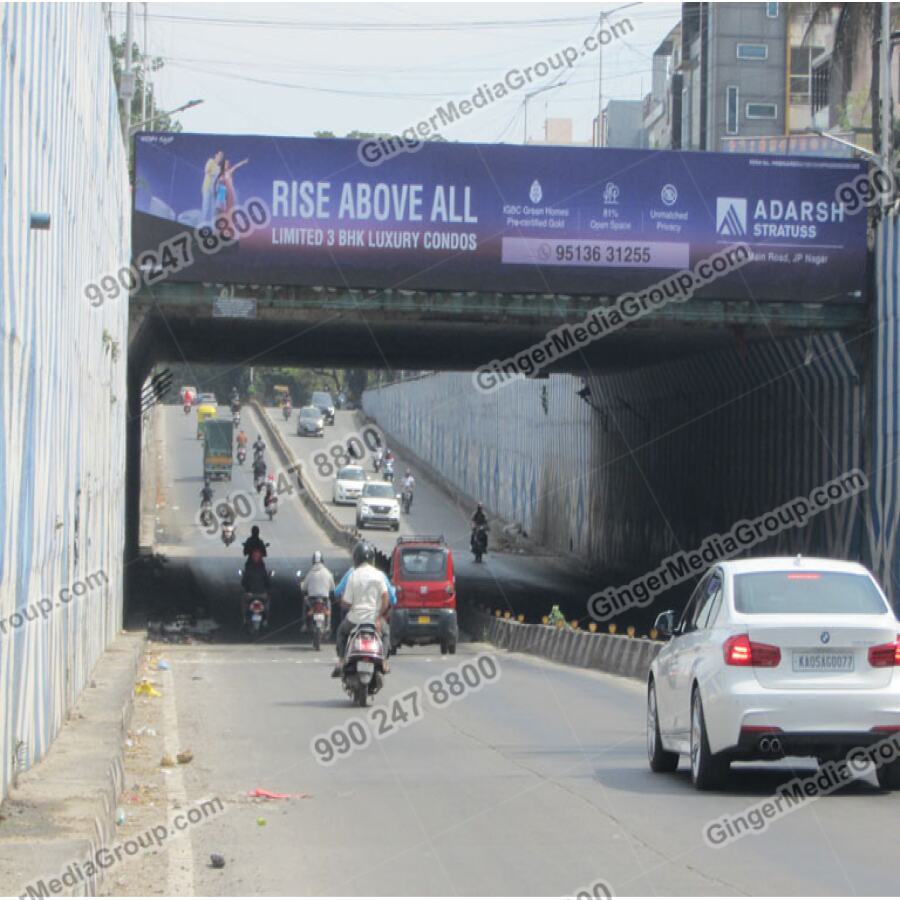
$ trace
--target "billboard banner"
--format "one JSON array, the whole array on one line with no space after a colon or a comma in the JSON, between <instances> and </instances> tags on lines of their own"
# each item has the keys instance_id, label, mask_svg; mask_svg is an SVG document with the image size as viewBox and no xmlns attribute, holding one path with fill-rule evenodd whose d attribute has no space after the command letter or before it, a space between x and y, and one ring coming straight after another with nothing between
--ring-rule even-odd
<instances>
[{"instance_id":1,"label":"billboard banner","mask_svg":"<svg viewBox=\"0 0 900 900\"><path fill-rule=\"evenodd\" d=\"M610 296L647 287L738 242L752 249L752 262L698 292L710 298L768 301L827 302L862 298L866 281L866 211L850 213L836 198L837 189L865 172L865 164L854 160L723 153L467 144L439 142L411 143L229 135L143 133L137 136L133 231L134 259L146 270L158 264L161 245L182 235L206 235L203 249L170 269L169 278L179 281L467 291L560 293ZM250 202L255 201L254 225L244 229ZM210 231L229 239L217 243Z\"/></svg>"}]
</instances>

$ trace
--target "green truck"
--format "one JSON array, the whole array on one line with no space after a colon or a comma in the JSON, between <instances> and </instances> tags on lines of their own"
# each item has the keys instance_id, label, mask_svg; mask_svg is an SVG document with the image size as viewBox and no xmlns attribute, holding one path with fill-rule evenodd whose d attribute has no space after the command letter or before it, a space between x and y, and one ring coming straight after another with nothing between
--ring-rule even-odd
<instances>
[{"instance_id":1,"label":"green truck","mask_svg":"<svg viewBox=\"0 0 900 900\"><path fill-rule=\"evenodd\" d=\"M230 420L210 418L203 424L204 438L204 474L206 478L231 480L233 459L233 425Z\"/></svg>"}]
</instances>

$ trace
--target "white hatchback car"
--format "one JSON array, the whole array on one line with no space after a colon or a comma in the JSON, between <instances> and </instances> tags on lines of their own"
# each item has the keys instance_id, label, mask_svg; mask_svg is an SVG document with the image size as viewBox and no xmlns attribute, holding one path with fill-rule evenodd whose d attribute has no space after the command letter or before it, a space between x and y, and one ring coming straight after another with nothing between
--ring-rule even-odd
<instances>
[{"instance_id":1,"label":"white hatchback car","mask_svg":"<svg viewBox=\"0 0 900 900\"><path fill-rule=\"evenodd\" d=\"M733 760L773 760L788 756L813 756L821 762L843 759L851 749L865 747L900 730L900 624L871 573L858 563L799 557L729 560L713 566L698 583L676 627L673 611L662 613L655 622L660 635L671 637L651 665L647 696L647 743L651 769L658 772L676 770L680 753L690 756L692 781L701 790L720 786ZM881 787L900 790L900 760L882 764L877 771Z\"/></svg>"}]
</instances>

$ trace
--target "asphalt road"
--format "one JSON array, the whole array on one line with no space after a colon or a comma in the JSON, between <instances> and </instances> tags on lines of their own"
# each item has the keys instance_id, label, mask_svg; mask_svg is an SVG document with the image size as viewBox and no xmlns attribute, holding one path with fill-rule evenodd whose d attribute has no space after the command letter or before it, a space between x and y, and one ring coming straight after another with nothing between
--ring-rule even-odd
<instances>
[{"instance_id":1,"label":"asphalt road","mask_svg":"<svg viewBox=\"0 0 900 900\"><path fill-rule=\"evenodd\" d=\"M570 895L603 879L618 895L847 894L896 894L896 830L898 798L862 781L792 812L767 829L719 850L705 845L701 832L708 821L765 800L795 773L785 764L736 766L728 791L703 795L691 789L685 765L673 775L655 775L648 770L644 744L644 691L640 683L565 667L471 643L461 644L456 658L442 657L432 648L402 649L375 707L391 709L390 699L419 687L427 696L430 679L480 654L496 655L500 677L446 707L437 709L422 697L422 717L325 768L313 758L312 739L360 714L330 677L331 646L316 654L289 627L259 643L229 642L166 647L168 686L161 701L170 712L174 745L192 747L196 761L179 769L187 802L219 796L226 811L189 831L182 852L168 856L169 884L197 894L462 895ZM190 522L200 487L197 444L179 410L166 411L170 464L185 550L206 583L228 585L226 574L240 553L204 538ZM297 506L285 502L272 528L262 521L273 559L298 560L326 542ZM467 511L455 511L421 480L410 528L445 531L455 548L465 539ZM305 796L252 804L245 795L257 788ZM226 868L213 870L206 864L211 852L225 855ZM497 579L516 561L490 558Z\"/></svg>"}]
</instances>

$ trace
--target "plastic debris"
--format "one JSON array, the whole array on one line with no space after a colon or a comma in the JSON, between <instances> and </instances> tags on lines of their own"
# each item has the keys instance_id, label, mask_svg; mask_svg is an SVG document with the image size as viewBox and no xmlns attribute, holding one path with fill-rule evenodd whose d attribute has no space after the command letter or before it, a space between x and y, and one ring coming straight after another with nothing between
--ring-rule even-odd
<instances>
[{"instance_id":1,"label":"plastic debris","mask_svg":"<svg viewBox=\"0 0 900 900\"><path fill-rule=\"evenodd\" d=\"M169 670L170 666L168 662L164 660L160 660L157 664L157 670Z\"/></svg>"},{"instance_id":2,"label":"plastic debris","mask_svg":"<svg viewBox=\"0 0 900 900\"><path fill-rule=\"evenodd\" d=\"M256 822L258 826L264 826L268 823L267 822L265 818L261 817L257 818Z\"/></svg>"},{"instance_id":3,"label":"plastic debris","mask_svg":"<svg viewBox=\"0 0 900 900\"><path fill-rule=\"evenodd\" d=\"M154 686L147 680L141 680L135 688L135 693L138 695L145 695L151 697L159 697L163 695L160 692L156 690Z\"/></svg>"},{"instance_id":4,"label":"plastic debris","mask_svg":"<svg viewBox=\"0 0 900 900\"><path fill-rule=\"evenodd\" d=\"M248 793L248 796L253 798L270 800L293 799L306 799L312 796L308 794L295 794L274 792L264 789L258 788Z\"/></svg>"},{"instance_id":5,"label":"plastic debris","mask_svg":"<svg viewBox=\"0 0 900 900\"><path fill-rule=\"evenodd\" d=\"M175 761L170 754L164 754L160 761L160 766L164 768L171 768L176 765Z\"/></svg>"},{"instance_id":6,"label":"plastic debris","mask_svg":"<svg viewBox=\"0 0 900 900\"><path fill-rule=\"evenodd\" d=\"M134 744L134 742L131 738L127 738L125 741L125 747L129 749L133 748Z\"/></svg>"},{"instance_id":7,"label":"plastic debris","mask_svg":"<svg viewBox=\"0 0 900 900\"><path fill-rule=\"evenodd\" d=\"M121 808L117 808L115 815L115 821L117 826L121 826L125 824L126 818L125 811Z\"/></svg>"},{"instance_id":8,"label":"plastic debris","mask_svg":"<svg viewBox=\"0 0 900 900\"><path fill-rule=\"evenodd\" d=\"M179 764L188 764L193 760L194 756L192 751L189 749L178 753L176 759Z\"/></svg>"},{"instance_id":9,"label":"plastic debris","mask_svg":"<svg viewBox=\"0 0 900 900\"><path fill-rule=\"evenodd\" d=\"M212 868L220 869L225 867L225 859L222 855L214 853L210 855L210 864Z\"/></svg>"}]
</instances>

